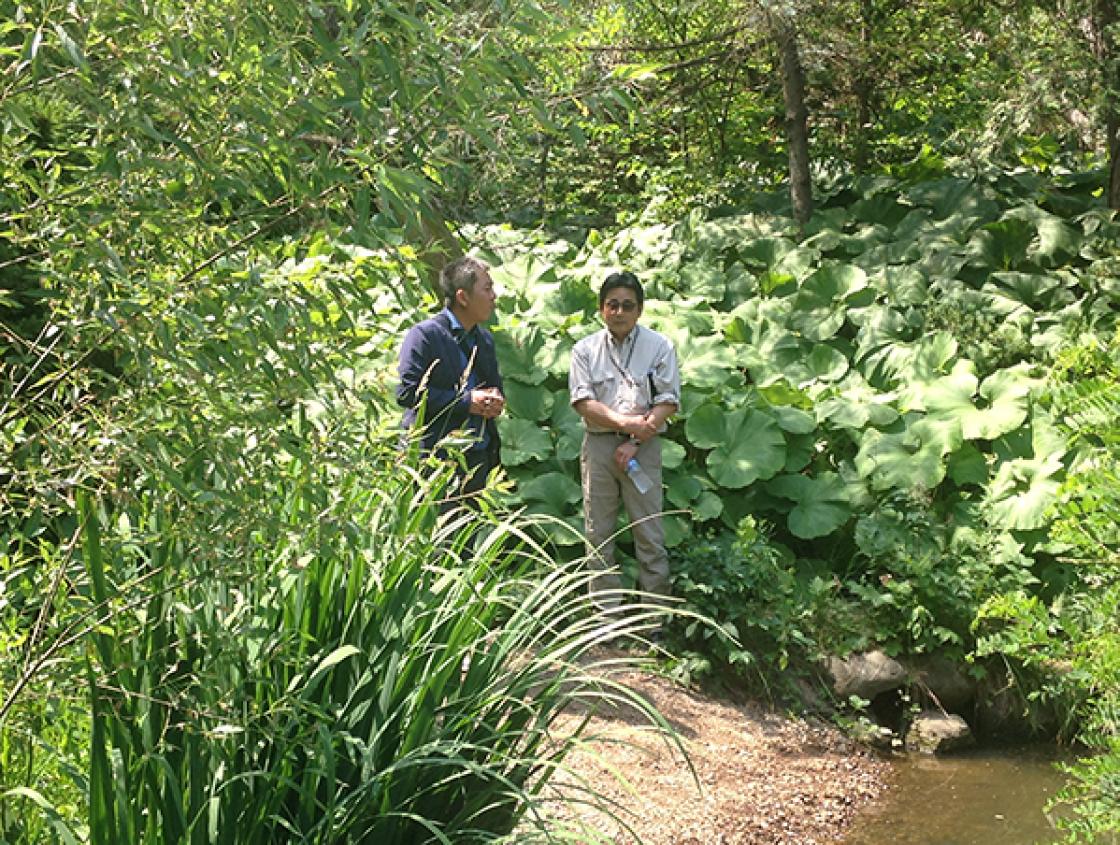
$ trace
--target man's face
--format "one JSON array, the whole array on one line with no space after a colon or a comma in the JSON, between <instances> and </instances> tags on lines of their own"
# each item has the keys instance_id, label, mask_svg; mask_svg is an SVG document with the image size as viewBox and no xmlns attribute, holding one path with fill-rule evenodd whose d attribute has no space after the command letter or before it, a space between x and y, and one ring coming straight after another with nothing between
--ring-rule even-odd
<instances>
[{"instance_id":1,"label":"man's face","mask_svg":"<svg viewBox=\"0 0 1120 845\"><path fill-rule=\"evenodd\" d=\"M642 313L642 308L634 291L626 287L610 288L606 293L600 311L601 316L609 331L617 338L623 338L631 332L637 323Z\"/></svg>"},{"instance_id":2,"label":"man's face","mask_svg":"<svg viewBox=\"0 0 1120 845\"><path fill-rule=\"evenodd\" d=\"M488 272L480 271L472 288L456 291L456 298L461 310L463 322L475 325L486 322L492 314L495 306L496 298L493 282Z\"/></svg>"}]
</instances>

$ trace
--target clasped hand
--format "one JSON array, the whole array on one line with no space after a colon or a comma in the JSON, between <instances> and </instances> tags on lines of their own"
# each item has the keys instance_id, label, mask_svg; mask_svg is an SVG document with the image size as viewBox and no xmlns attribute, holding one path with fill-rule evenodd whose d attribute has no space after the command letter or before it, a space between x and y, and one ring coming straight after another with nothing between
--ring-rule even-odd
<instances>
[{"instance_id":1,"label":"clasped hand","mask_svg":"<svg viewBox=\"0 0 1120 845\"><path fill-rule=\"evenodd\" d=\"M643 443L657 435L657 426L652 416L648 414L643 416L635 415L627 416L625 424L623 427L623 433L627 434Z\"/></svg>"},{"instance_id":2,"label":"clasped hand","mask_svg":"<svg viewBox=\"0 0 1120 845\"><path fill-rule=\"evenodd\" d=\"M624 470L631 459L635 457L639 449L640 444L645 442L657 435L657 426L651 415L639 416L635 415L626 417L626 422L623 428L623 433L630 435L632 440L624 442L617 447L614 455L614 459L618 467Z\"/></svg>"},{"instance_id":3,"label":"clasped hand","mask_svg":"<svg viewBox=\"0 0 1120 845\"><path fill-rule=\"evenodd\" d=\"M487 418L496 418L503 412L505 403L504 397L498 389L492 387L471 390L470 414Z\"/></svg>"}]
</instances>

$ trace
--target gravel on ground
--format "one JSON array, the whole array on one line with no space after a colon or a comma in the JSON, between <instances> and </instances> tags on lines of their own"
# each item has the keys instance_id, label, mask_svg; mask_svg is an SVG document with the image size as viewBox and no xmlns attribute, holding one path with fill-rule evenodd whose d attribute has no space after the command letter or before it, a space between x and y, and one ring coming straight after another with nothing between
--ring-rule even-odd
<instances>
[{"instance_id":1,"label":"gravel on ground","mask_svg":"<svg viewBox=\"0 0 1120 845\"><path fill-rule=\"evenodd\" d=\"M885 788L888 763L845 737L828 723L787 716L759 703L737 704L711 697L654 674L630 672L615 678L648 699L675 730L687 755L649 726L647 719L633 708L620 707L594 713L586 731L594 740L570 754L563 782L577 782L612 801L616 817L570 801L555 805L559 817L593 830L601 841L623 845L830 845L839 842L857 812L874 801ZM565 716L575 722L580 714Z\"/></svg>"}]
</instances>

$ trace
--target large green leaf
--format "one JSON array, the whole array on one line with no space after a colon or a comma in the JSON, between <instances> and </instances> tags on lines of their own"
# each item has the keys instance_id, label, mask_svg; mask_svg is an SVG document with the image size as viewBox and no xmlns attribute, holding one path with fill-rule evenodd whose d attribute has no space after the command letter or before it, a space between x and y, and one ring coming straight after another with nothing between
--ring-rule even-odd
<instances>
[{"instance_id":1,"label":"large green leaf","mask_svg":"<svg viewBox=\"0 0 1120 845\"><path fill-rule=\"evenodd\" d=\"M553 395L551 422L551 428L556 437L556 454L559 459L565 461L578 459L581 451L584 429L581 417L571 406L569 399L570 395L567 390L558 390Z\"/></svg>"},{"instance_id":2,"label":"large green leaf","mask_svg":"<svg viewBox=\"0 0 1120 845\"><path fill-rule=\"evenodd\" d=\"M689 441L693 446L703 449L710 449L726 442L726 415L723 409L714 403L705 403L690 413L685 425L685 432Z\"/></svg>"},{"instance_id":3,"label":"large green leaf","mask_svg":"<svg viewBox=\"0 0 1120 845\"><path fill-rule=\"evenodd\" d=\"M1006 529L1023 530L1042 528L1046 523L1045 513L1056 500L1061 485L1058 477L1063 468L1059 459L1046 458L1037 460L1023 459L1008 460L1000 464L989 488L988 503L992 519L998 526Z\"/></svg>"},{"instance_id":4,"label":"large green leaf","mask_svg":"<svg viewBox=\"0 0 1120 845\"><path fill-rule=\"evenodd\" d=\"M679 320L672 324L661 318L656 325L673 343L678 357L682 381L695 389L712 390L730 383L741 383L742 379L734 357L729 355L726 341L709 326L707 334L695 334L680 327Z\"/></svg>"},{"instance_id":5,"label":"large green leaf","mask_svg":"<svg viewBox=\"0 0 1120 845\"><path fill-rule=\"evenodd\" d=\"M711 491L704 491L696 501L691 510L694 519L699 522L703 522L715 519L720 517L723 511L723 501L718 495Z\"/></svg>"},{"instance_id":6,"label":"large green leaf","mask_svg":"<svg viewBox=\"0 0 1120 845\"><path fill-rule=\"evenodd\" d=\"M893 393L880 393L872 388L858 373L854 373L836 386L835 391L827 394L817 402L815 409L818 421L822 423L826 422L836 427L861 430L869 425L881 428L892 424L899 416L892 404L898 397Z\"/></svg>"},{"instance_id":7,"label":"large green leaf","mask_svg":"<svg viewBox=\"0 0 1120 845\"><path fill-rule=\"evenodd\" d=\"M989 376L977 390L977 379L968 362L961 361L949 375L926 384L918 383L910 390L904 392L904 401L909 409L926 410L931 419L949 419L958 421L965 439L994 439L1019 427L1027 418L1029 393L1035 383L1023 365L1003 370Z\"/></svg>"},{"instance_id":8,"label":"large green leaf","mask_svg":"<svg viewBox=\"0 0 1120 845\"><path fill-rule=\"evenodd\" d=\"M685 470L667 470L663 476L666 489L666 498L671 505L680 509L686 509L702 494L704 487L700 480L692 473Z\"/></svg>"},{"instance_id":9,"label":"large green leaf","mask_svg":"<svg viewBox=\"0 0 1120 845\"><path fill-rule=\"evenodd\" d=\"M919 306L925 304L927 300L928 286L926 277L919 269L909 266L898 267L891 266L883 269L881 284L886 293L890 303L897 306Z\"/></svg>"},{"instance_id":10,"label":"large green leaf","mask_svg":"<svg viewBox=\"0 0 1120 845\"><path fill-rule=\"evenodd\" d=\"M991 284L985 286L985 290L1001 295L1034 310L1052 310L1056 307L1074 301L1074 294L1067 290L1063 278L1056 273L1030 273L1015 271L1000 271L990 274Z\"/></svg>"},{"instance_id":11,"label":"large green leaf","mask_svg":"<svg viewBox=\"0 0 1120 845\"><path fill-rule=\"evenodd\" d=\"M692 536L688 522L678 514L665 514L662 518L662 524L665 546L670 549L675 548Z\"/></svg>"},{"instance_id":12,"label":"large green leaf","mask_svg":"<svg viewBox=\"0 0 1120 845\"><path fill-rule=\"evenodd\" d=\"M679 290L687 296L708 303L718 304L722 302L725 297L727 288L722 268L714 266L705 262L688 262L679 270Z\"/></svg>"},{"instance_id":13,"label":"large green leaf","mask_svg":"<svg viewBox=\"0 0 1120 845\"><path fill-rule=\"evenodd\" d=\"M946 456L961 445L962 439L959 423L951 420L935 420L923 419L913 423L901 433L884 434L873 429L865 433L854 463L861 476L869 480L875 490L892 488L907 491L915 489L932 490L940 484L946 473Z\"/></svg>"},{"instance_id":14,"label":"large green leaf","mask_svg":"<svg viewBox=\"0 0 1120 845\"><path fill-rule=\"evenodd\" d=\"M780 428L772 416L759 411L739 409L725 416L723 420L724 438L708 455L707 464L713 479L723 486L734 489L745 487L757 480L770 478L783 468L786 457L786 444Z\"/></svg>"},{"instance_id":15,"label":"large green leaf","mask_svg":"<svg viewBox=\"0 0 1120 845\"><path fill-rule=\"evenodd\" d=\"M994 270L1014 269L1022 264L1027 258L1027 252L1036 233L1035 227L1029 222L1019 219L1005 217L1000 221L986 224L973 235L966 248L965 252L970 264Z\"/></svg>"},{"instance_id":16,"label":"large green leaf","mask_svg":"<svg viewBox=\"0 0 1120 845\"><path fill-rule=\"evenodd\" d=\"M899 373L905 382L917 380L928 382L939 376L949 374L958 364L959 347L957 340L948 332L940 331L923 337L915 344L905 372ZM959 365L967 367L967 363Z\"/></svg>"},{"instance_id":17,"label":"large green leaf","mask_svg":"<svg viewBox=\"0 0 1120 845\"><path fill-rule=\"evenodd\" d=\"M837 473L825 472L813 477L799 474L783 475L769 482L767 490L797 503L788 515L788 525L793 534L804 539L812 539L828 535L847 522L852 514L846 485Z\"/></svg>"},{"instance_id":18,"label":"large green leaf","mask_svg":"<svg viewBox=\"0 0 1120 845\"><path fill-rule=\"evenodd\" d=\"M998 205L987 196L981 187L969 179L954 177L948 177L940 179L922 181L902 191L902 197L914 205L927 207L933 210L935 218L948 220L956 216L964 216L974 219L991 217L998 212Z\"/></svg>"},{"instance_id":19,"label":"large green leaf","mask_svg":"<svg viewBox=\"0 0 1120 845\"><path fill-rule=\"evenodd\" d=\"M849 370L849 358L838 350L827 344L819 343L814 345L805 363L808 370L817 380L828 382L840 380Z\"/></svg>"},{"instance_id":20,"label":"large green leaf","mask_svg":"<svg viewBox=\"0 0 1120 845\"><path fill-rule=\"evenodd\" d=\"M725 270L725 281L727 292L727 297L735 303L757 298L760 288L759 277L739 262L735 262Z\"/></svg>"},{"instance_id":21,"label":"large green leaf","mask_svg":"<svg viewBox=\"0 0 1120 845\"><path fill-rule=\"evenodd\" d=\"M581 485L564 473L554 471L538 475L534 475L518 484L518 491L525 502L537 501L547 506L547 512L557 515L563 514L570 505L580 501L582 497Z\"/></svg>"},{"instance_id":22,"label":"large green leaf","mask_svg":"<svg viewBox=\"0 0 1120 845\"><path fill-rule=\"evenodd\" d=\"M545 460L552 455L552 442L548 430L529 420L504 416L498 420L502 442L501 455L503 464L510 466L517 466L533 460Z\"/></svg>"},{"instance_id":23,"label":"large green leaf","mask_svg":"<svg viewBox=\"0 0 1120 845\"><path fill-rule=\"evenodd\" d=\"M851 207L852 216L857 220L869 223L876 223L894 227L909 213L911 209L899 202L897 196L891 193L883 192L856 201Z\"/></svg>"},{"instance_id":24,"label":"large green leaf","mask_svg":"<svg viewBox=\"0 0 1120 845\"><path fill-rule=\"evenodd\" d=\"M495 346L504 376L508 378L514 378L530 385L539 385L548 377L548 368L543 361L546 357L545 349L546 345L555 346L536 325L523 325L494 332Z\"/></svg>"},{"instance_id":25,"label":"large green leaf","mask_svg":"<svg viewBox=\"0 0 1120 845\"><path fill-rule=\"evenodd\" d=\"M958 485L974 484L983 486L988 482L988 461L984 454L971 443L964 443L961 448L950 456L948 466L949 477Z\"/></svg>"},{"instance_id":26,"label":"large green leaf","mask_svg":"<svg viewBox=\"0 0 1120 845\"><path fill-rule=\"evenodd\" d=\"M739 260L749 267L768 269L775 268L783 257L794 249L795 245L792 241L779 237L762 237L738 245L737 251Z\"/></svg>"},{"instance_id":27,"label":"large green leaf","mask_svg":"<svg viewBox=\"0 0 1120 845\"><path fill-rule=\"evenodd\" d=\"M537 422L547 419L551 415L554 399L553 393L542 385L535 385L525 384L516 379L506 378L504 382L504 389L507 405L507 409L513 416L532 421Z\"/></svg>"},{"instance_id":28,"label":"large green leaf","mask_svg":"<svg viewBox=\"0 0 1120 845\"><path fill-rule=\"evenodd\" d=\"M1082 239L1081 233L1063 219L1033 204L1018 207L1008 212L1008 217L1027 221L1034 227L1035 237L1029 249L1029 257L1040 266L1052 267L1078 255L1080 250Z\"/></svg>"},{"instance_id":29,"label":"large green leaf","mask_svg":"<svg viewBox=\"0 0 1120 845\"><path fill-rule=\"evenodd\" d=\"M686 457L686 451L683 446L673 441L662 438L662 465L664 469L674 469L681 466L684 462Z\"/></svg>"},{"instance_id":30,"label":"large green leaf","mask_svg":"<svg viewBox=\"0 0 1120 845\"><path fill-rule=\"evenodd\" d=\"M770 408L770 412L784 431L796 434L808 434L816 429L816 419L814 415L800 409L788 406L779 405Z\"/></svg>"},{"instance_id":31,"label":"large green leaf","mask_svg":"<svg viewBox=\"0 0 1120 845\"><path fill-rule=\"evenodd\" d=\"M783 466L783 471L792 473L801 471L809 464L816 454L819 441L815 431L810 433L788 436L786 460Z\"/></svg>"}]
</instances>

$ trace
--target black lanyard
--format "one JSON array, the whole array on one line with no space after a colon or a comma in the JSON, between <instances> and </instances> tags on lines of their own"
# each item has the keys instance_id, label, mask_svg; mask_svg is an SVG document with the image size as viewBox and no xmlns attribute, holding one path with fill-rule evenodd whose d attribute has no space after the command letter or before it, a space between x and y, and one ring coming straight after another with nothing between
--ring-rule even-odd
<instances>
[{"instance_id":1,"label":"black lanyard","mask_svg":"<svg viewBox=\"0 0 1120 845\"><path fill-rule=\"evenodd\" d=\"M635 326L633 332L631 346L626 359L625 368L619 361L615 354L609 331L606 332L604 339L609 360L628 384L632 388L636 388L637 384L630 372L630 366L637 344L638 338L639 326Z\"/></svg>"}]
</instances>

